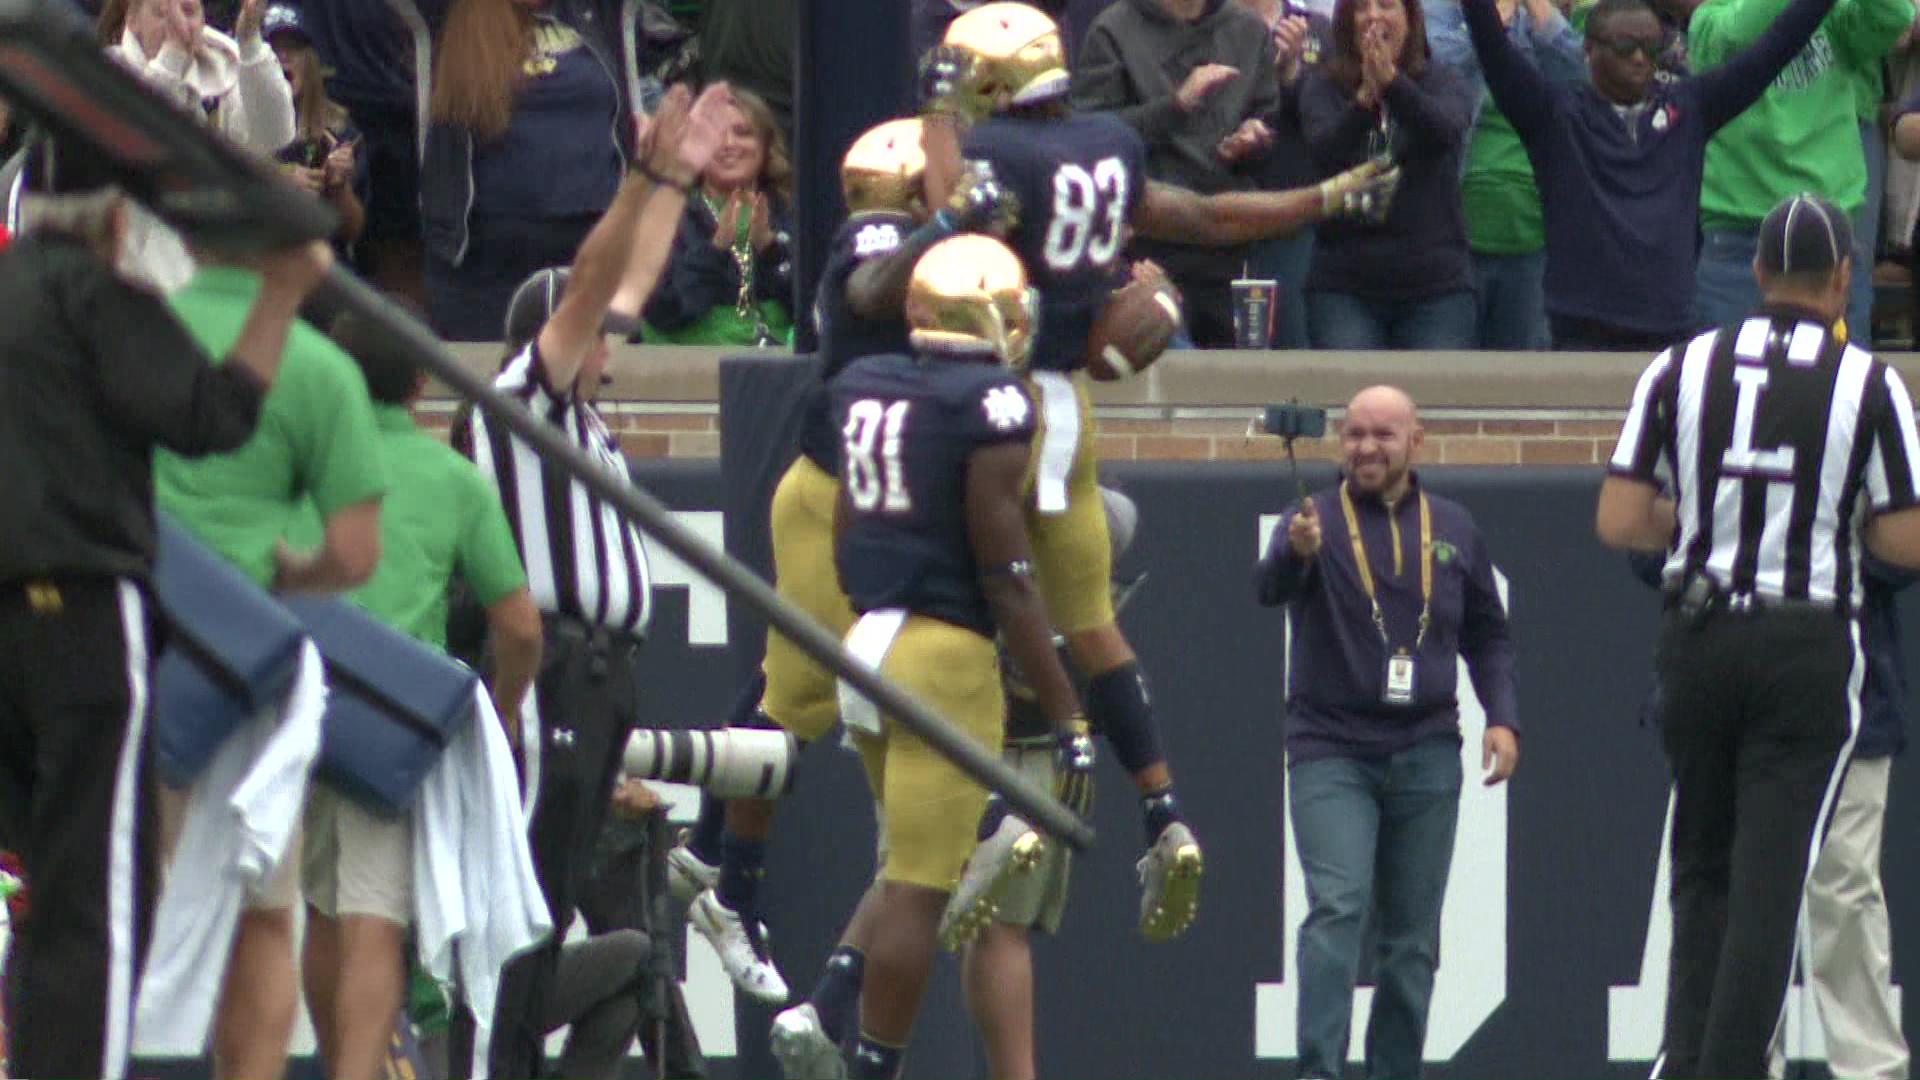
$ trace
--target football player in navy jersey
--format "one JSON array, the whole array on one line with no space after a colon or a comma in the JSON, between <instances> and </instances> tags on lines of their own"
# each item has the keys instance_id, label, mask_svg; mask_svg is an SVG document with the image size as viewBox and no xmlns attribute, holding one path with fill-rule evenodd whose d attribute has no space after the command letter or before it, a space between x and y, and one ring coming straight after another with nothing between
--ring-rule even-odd
<instances>
[{"instance_id":1,"label":"football player in navy jersey","mask_svg":"<svg viewBox=\"0 0 1920 1080\"><path fill-rule=\"evenodd\" d=\"M1287 234L1325 217L1384 215L1399 175L1387 163L1369 163L1306 189L1200 195L1146 178L1144 145L1137 133L1112 115L1073 115L1068 106L1069 76L1059 29L1049 16L1022 3L988 3L958 17L922 66L930 193L964 170L984 171L1012 190L1021 212L1009 238L1044 300L1032 356L1031 386L1041 413L1028 520L1039 580L1050 614L1087 683L1087 706L1140 792L1148 849L1139 866L1143 890L1140 930L1151 941L1167 940L1186 930L1197 908L1203 853L1179 810L1141 666L1116 622L1109 587L1112 556L1094 474L1093 421L1083 372L1089 329L1125 273L1121 254L1127 232L1193 243L1239 244Z\"/></svg>"},{"instance_id":2,"label":"football player in navy jersey","mask_svg":"<svg viewBox=\"0 0 1920 1080\"><path fill-rule=\"evenodd\" d=\"M826 398L826 384L855 357L910 350L900 307L914 262L939 240L957 231L988 228L1012 215L1005 191L990 180L970 181L930 221L924 194L921 121L916 118L884 122L857 138L842 161L843 190L850 213L834 239L815 309L821 346L820 375L803 404L798 457L783 476L772 499L770 519L777 591L836 634L844 635L854 618L833 571L831 525L837 494L838 439ZM725 802L703 798L700 824L668 857L676 889L689 903L690 923L710 940L732 981L757 1000L778 1003L787 998L787 985L769 956L756 912L758 884L775 804L760 799ZM826 734L838 715L833 678L783 636L769 633L761 676L742 693L730 725L786 729L804 744Z\"/></svg>"},{"instance_id":3,"label":"football player in navy jersey","mask_svg":"<svg viewBox=\"0 0 1920 1080\"><path fill-rule=\"evenodd\" d=\"M1084 813L1095 753L1072 686L1054 650L1027 538L1025 487L1037 417L1018 368L1030 348L1036 305L1018 257L998 240L972 234L948 239L931 248L913 270L905 307L915 353L856 359L835 381L830 392L842 440L842 486L834 547L840 579L859 618L847 639L848 649L997 753L1006 715L995 636L1028 676L1055 739L1058 795ZM972 850L987 792L919 738L860 699L845 696L841 714L859 751L882 819L885 853L868 907L869 941L850 1076L896 1077L933 961L942 912Z\"/></svg>"}]
</instances>

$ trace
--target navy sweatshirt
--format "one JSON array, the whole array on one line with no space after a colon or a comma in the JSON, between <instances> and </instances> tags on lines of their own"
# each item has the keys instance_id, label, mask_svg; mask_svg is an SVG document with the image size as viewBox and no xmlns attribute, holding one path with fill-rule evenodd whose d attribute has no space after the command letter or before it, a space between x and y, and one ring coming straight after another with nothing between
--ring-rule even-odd
<instances>
[{"instance_id":1,"label":"navy sweatshirt","mask_svg":"<svg viewBox=\"0 0 1920 1080\"><path fill-rule=\"evenodd\" d=\"M1492 97L1528 149L1542 201L1546 241L1545 301L1548 312L1634 331L1683 337L1692 332L1700 192L1706 146L1717 131L1751 105L1808 42L1835 0L1795 0L1753 44L1711 71L1672 81L1653 81L1639 111L1624 115L1587 81L1554 84L1509 44L1493 0L1460 0Z\"/></svg>"},{"instance_id":2,"label":"navy sweatshirt","mask_svg":"<svg viewBox=\"0 0 1920 1080\"><path fill-rule=\"evenodd\" d=\"M1431 62L1414 78L1402 72L1383 94L1386 139L1380 139L1382 110L1364 110L1355 105L1354 94L1319 67L1303 75L1297 101L1301 130L1319 175L1323 178L1360 164L1387 146L1402 169L1401 183L1384 224L1376 225L1355 221L1325 221L1316 226L1316 242L1307 290L1343 293L1383 302L1422 301L1473 288L1472 270L1460 198L1461 162L1474 104L1463 80Z\"/></svg>"},{"instance_id":3,"label":"navy sweatshirt","mask_svg":"<svg viewBox=\"0 0 1920 1080\"><path fill-rule=\"evenodd\" d=\"M1430 626L1416 656L1415 701L1403 707L1382 702L1388 650L1371 618L1371 608L1360 578L1337 486L1312 494L1324 541L1314 559L1295 557L1288 538L1292 509L1279 522L1254 575L1256 598L1264 606L1293 605L1295 620L1291 646L1286 745L1293 762L1333 756L1384 757L1432 736L1458 733L1458 660L1464 658L1489 724L1518 730L1514 656L1505 608L1498 594L1492 564L1475 522L1461 505L1429 494L1434 551ZM1421 609L1419 479L1391 510L1377 498L1355 493L1354 506L1386 628L1395 649L1412 648Z\"/></svg>"}]
</instances>

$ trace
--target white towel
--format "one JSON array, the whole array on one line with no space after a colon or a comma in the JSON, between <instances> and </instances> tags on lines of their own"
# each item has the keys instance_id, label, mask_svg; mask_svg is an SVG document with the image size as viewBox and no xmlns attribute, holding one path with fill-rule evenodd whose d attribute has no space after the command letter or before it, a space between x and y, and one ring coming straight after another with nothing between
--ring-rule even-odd
<instances>
[{"instance_id":1,"label":"white towel","mask_svg":"<svg viewBox=\"0 0 1920 1080\"><path fill-rule=\"evenodd\" d=\"M523 821L521 800L511 754L485 686L477 687L475 720L457 733L425 780L412 813L416 936L420 962L433 978L451 982L457 941L461 982L475 1019L474 1080L484 1080L500 970L510 959L550 937L552 925L534 869Z\"/></svg>"},{"instance_id":2,"label":"white towel","mask_svg":"<svg viewBox=\"0 0 1920 1080\"><path fill-rule=\"evenodd\" d=\"M134 1046L136 1055L197 1057L206 1046L245 894L270 880L287 854L303 812L309 779L319 754L327 693L319 651L310 641L303 644L293 685L283 705L269 709L227 739L195 783L155 916L153 935L136 1005Z\"/></svg>"},{"instance_id":3,"label":"white towel","mask_svg":"<svg viewBox=\"0 0 1920 1080\"><path fill-rule=\"evenodd\" d=\"M1067 483L1081 436L1079 404L1071 378L1058 372L1034 371L1031 376L1040 393L1040 406L1043 426L1037 463L1035 489L1036 507L1041 513L1052 515L1064 513L1069 507Z\"/></svg>"},{"instance_id":4,"label":"white towel","mask_svg":"<svg viewBox=\"0 0 1920 1080\"><path fill-rule=\"evenodd\" d=\"M867 613L858 620L845 639L845 646L855 659L871 670L878 673L907 616L907 612L900 609L885 609ZM837 679L837 691L842 719L848 730L878 737L884 732L883 718L876 705L850 684Z\"/></svg>"}]
</instances>

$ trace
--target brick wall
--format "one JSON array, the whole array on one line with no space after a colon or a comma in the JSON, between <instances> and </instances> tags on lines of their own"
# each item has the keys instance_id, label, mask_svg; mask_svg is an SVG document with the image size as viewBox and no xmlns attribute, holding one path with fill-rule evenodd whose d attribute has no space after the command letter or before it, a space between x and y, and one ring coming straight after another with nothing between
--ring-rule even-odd
<instances>
[{"instance_id":1,"label":"brick wall","mask_svg":"<svg viewBox=\"0 0 1920 1080\"><path fill-rule=\"evenodd\" d=\"M1427 440L1421 457L1430 464L1500 464L1543 465L1593 464L1605 461L1619 433L1619 419L1517 419L1493 413L1479 417L1455 411L1425 421ZM1143 419L1127 417L1101 418L1097 449L1102 460L1276 460L1285 457L1280 439L1247 433L1248 420L1214 415L1206 418ZM710 458L720 455L717 419L711 409L659 412L648 406L613 406L607 416L628 454L635 457ZM1298 441L1295 450L1301 459L1334 460L1340 455L1336 420L1325 439ZM449 414L435 402L423 407L422 421L432 429L445 430Z\"/></svg>"}]
</instances>

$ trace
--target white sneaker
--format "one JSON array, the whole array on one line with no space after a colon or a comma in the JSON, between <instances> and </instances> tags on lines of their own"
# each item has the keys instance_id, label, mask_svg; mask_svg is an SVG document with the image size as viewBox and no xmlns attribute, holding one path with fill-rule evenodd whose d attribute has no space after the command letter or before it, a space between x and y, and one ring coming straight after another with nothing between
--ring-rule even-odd
<instances>
[{"instance_id":1,"label":"white sneaker","mask_svg":"<svg viewBox=\"0 0 1920 1080\"><path fill-rule=\"evenodd\" d=\"M997 914L999 902L1011 885L1031 872L1038 865L1044 852L1044 838L1019 817L1008 813L993 834L978 843L943 913L938 933L941 946L954 952L977 938Z\"/></svg>"},{"instance_id":2,"label":"white sneaker","mask_svg":"<svg viewBox=\"0 0 1920 1080\"><path fill-rule=\"evenodd\" d=\"M704 862L688 845L684 831L679 841L670 851L667 858L668 880L670 892L676 902L683 905L691 904L699 894L717 885L720 872L720 865Z\"/></svg>"},{"instance_id":3,"label":"white sneaker","mask_svg":"<svg viewBox=\"0 0 1920 1080\"><path fill-rule=\"evenodd\" d=\"M783 1011L775 1017L771 1031L771 1049L780 1064L785 1076L792 1079L843 1080L847 1075L847 1067L839 1048L825 1032L815 1007L809 1002Z\"/></svg>"},{"instance_id":4,"label":"white sneaker","mask_svg":"<svg viewBox=\"0 0 1920 1080\"><path fill-rule=\"evenodd\" d=\"M1176 822L1165 828L1136 866L1142 885L1140 932L1151 942L1163 942L1178 936L1188 928L1196 914L1203 864L1201 848L1190 829L1184 823Z\"/></svg>"},{"instance_id":5,"label":"white sneaker","mask_svg":"<svg viewBox=\"0 0 1920 1080\"><path fill-rule=\"evenodd\" d=\"M764 944L765 931L763 926L756 926L757 933L750 936L739 915L723 905L713 890L709 889L699 894L689 909L689 921L712 945L731 981L740 989L762 1003L781 1004L788 999L789 988L767 954Z\"/></svg>"}]
</instances>

